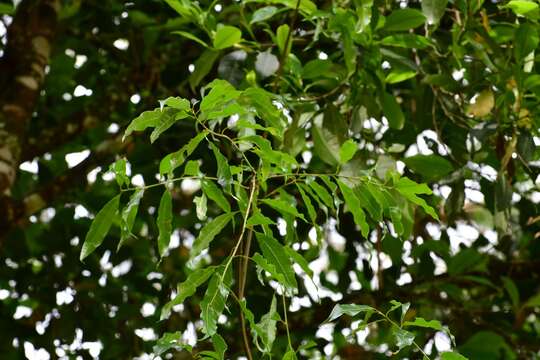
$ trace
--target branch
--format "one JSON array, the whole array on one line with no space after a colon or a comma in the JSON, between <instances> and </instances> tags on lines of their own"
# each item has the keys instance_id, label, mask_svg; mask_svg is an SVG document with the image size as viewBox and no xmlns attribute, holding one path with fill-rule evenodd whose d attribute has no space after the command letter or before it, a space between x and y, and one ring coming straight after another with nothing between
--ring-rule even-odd
<instances>
[{"instance_id":1,"label":"branch","mask_svg":"<svg viewBox=\"0 0 540 360\"><path fill-rule=\"evenodd\" d=\"M0 62L0 87L1 91L0 96L0 194L9 194L11 187L14 183L21 154L21 146L24 142L27 127L38 99L45 74L45 67L48 63L51 51L51 43L55 34L60 6L60 0L44 0L32 1L26 0L19 5L12 24L8 29L5 53Z\"/></svg>"},{"instance_id":2,"label":"branch","mask_svg":"<svg viewBox=\"0 0 540 360\"><path fill-rule=\"evenodd\" d=\"M76 166L70 169L47 184L38 190L26 196L22 201L16 200L8 196L0 196L0 234L4 234L0 238L0 243L10 230L17 226L23 225L28 222L28 217L50 205L53 201L57 200L63 196L67 190L85 183L88 172L97 166L113 159L116 153L120 153L130 145L130 141L121 142L119 135L118 137L106 140L97 146L96 150L93 154Z\"/></svg>"}]
</instances>

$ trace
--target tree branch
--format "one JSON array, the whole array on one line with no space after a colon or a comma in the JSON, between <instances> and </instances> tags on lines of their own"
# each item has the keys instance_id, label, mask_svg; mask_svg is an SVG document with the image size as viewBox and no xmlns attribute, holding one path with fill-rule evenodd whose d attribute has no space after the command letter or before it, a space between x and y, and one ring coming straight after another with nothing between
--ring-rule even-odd
<instances>
[{"instance_id":1,"label":"tree branch","mask_svg":"<svg viewBox=\"0 0 540 360\"><path fill-rule=\"evenodd\" d=\"M45 74L45 67L48 63L51 51L51 44L55 34L60 6L60 0L26 0L19 5L12 24L8 29L5 53L0 62L0 111L0 194L9 194L11 187L14 183L21 154L21 146L24 142L27 127L38 99L40 90Z\"/></svg>"}]
</instances>

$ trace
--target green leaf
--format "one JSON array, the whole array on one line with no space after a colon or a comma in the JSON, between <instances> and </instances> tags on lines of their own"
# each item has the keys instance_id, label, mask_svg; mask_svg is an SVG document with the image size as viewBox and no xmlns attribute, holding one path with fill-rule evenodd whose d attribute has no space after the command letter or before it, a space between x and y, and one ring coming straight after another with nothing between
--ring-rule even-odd
<instances>
[{"instance_id":1,"label":"green leaf","mask_svg":"<svg viewBox=\"0 0 540 360\"><path fill-rule=\"evenodd\" d=\"M324 204L329 208L332 209L334 208L334 204L332 196L329 193L324 187L320 185L315 181L310 181L312 182L308 182L308 184L313 190Z\"/></svg>"},{"instance_id":2,"label":"green leaf","mask_svg":"<svg viewBox=\"0 0 540 360\"><path fill-rule=\"evenodd\" d=\"M515 14L531 18L532 19L537 19L539 10L539 6L536 2L525 0L511 0L506 6L510 8Z\"/></svg>"},{"instance_id":3,"label":"green leaf","mask_svg":"<svg viewBox=\"0 0 540 360\"><path fill-rule=\"evenodd\" d=\"M264 21L270 18L275 15L278 11L277 7L271 6L266 6L255 11L252 16L250 23L251 24Z\"/></svg>"},{"instance_id":4,"label":"green leaf","mask_svg":"<svg viewBox=\"0 0 540 360\"><path fill-rule=\"evenodd\" d=\"M341 181L339 179L337 182L341 191L347 207L347 210L353 214L354 221L360 228L362 235L366 238L369 234L369 227L367 223L365 214L361 207L361 203L357 196L356 196L351 188Z\"/></svg>"},{"instance_id":5,"label":"green leaf","mask_svg":"<svg viewBox=\"0 0 540 360\"><path fill-rule=\"evenodd\" d=\"M247 221L246 225L249 227L253 227L257 225L271 225L275 224L275 221L265 216L259 211L257 211L252 214Z\"/></svg>"},{"instance_id":6,"label":"green leaf","mask_svg":"<svg viewBox=\"0 0 540 360\"><path fill-rule=\"evenodd\" d=\"M430 41L426 38L422 36L414 34L396 34L385 37L381 40L381 44L387 46L392 46L406 48L424 49L431 45Z\"/></svg>"},{"instance_id":7,"label":"green leaf","mask_svg":"<svg viewBox=\"0 0 540 360\"><path fill-rule=\"evenodd\" d=\"M162 115L159 121L155 128L150 135L150 140L152 144L158 139L161 134L167 130L179 120L187 117L190 115L184 111L177 111L172 108L163 108Z\"/></svg>"},{"instance_id":8,"label":"green leaf","mask_svg":"<svg viewBox=\"0 0 540 360\"><path fill-rule=\"evenodd\" d=\"M368 312L377 312L373 307L367 305L347 304L339 304L335 305L329 316L325 322L325 323L330 322L335 320L343 315L347 315L353 317L361 313Z\"/></svg>"},{"instance_id":9,"label":"green leaf","mask_svg":"<svg viewBox=\"0 0 540 360\"><path fill-rule=\"evenodd\" d=\"M422 0L421 5L422 11L425 16L427 20L428 24L438 24L440 20L444 14L449 0Z\"/></svg>"},{"instance_id":10,"label":"green leaf","mask_svg":"<svg viewBox=\"0 0 540 360\"><path fill-rule=\"evenodd\" d=\"M256 110L257 114L265 123L268 127L280 130L284 128L280 110L272 103L272 95L263 89L259 88L255 88L251 87L243 91L239 102L254 108Z\"/></svg>"},{"instance_id":11,"label":"green leaf","mask_svg":"<svg viewBox=\"0 0 540 360\"><path fill-rule=\"evenodd\" d=\"M467 360L469 359L460 354L455 352L443 352L441 355L441 360Z\"/></svg>"},{"instance_id":12,"label":"green leaf","mask_svg":"<svg viewBox=\"0 0 540 360\"><path fill-rule=\"evenodd\" d=\"M220 55L219 51L209 49L204 51L200 57L194 62L195 70L190 75L188 80L191 87L193 91L201 82L205 77L212 69L214 64Z\"/></svg>"},{"instance_id":13,"label":"green leaf","mask_svg":"<svg viewBox=\"0 0 540 360\"><path fill-rule=\"evenodd\" d=\"M227 192L230 192L230 187L232 180L232 175L230 169L228 160L224 157L216 146L212 142L210 145L214 154L217 164L218 169L217 170L217 174L218 182L221 186L225 188Z\"/></svg>"},{"instance_id":14,"label":"green leaf","mask_svg":"<svg viewBox=\"0 0 540 360\"><path fill-rule=\"evenodd\" d=\"M284 246L284 249L288 256L301 267L304 272L311 278L313 277L313 271L310 269L309 264L305 258L300 254L299 253L288 246Z\"/></svg>"},{"instance_id":15,"label":"green leaf","mask_svg":"<svg viewBox=\"0 0 540 360\"><path fill-rule=\"evenodd\" d=\"M190 160L186 163L183 174L187 176L191 176L196 177L200 176L200 170L199 161L195 160Z\"/></svg>"},{"instance_id":16,"label":"green leaf","mask_svg":"<svg viewBox=\"0 0 540 360\"><path fill-rule=\"evenodd\" d=\"M321 127L315 125L311 128L313 140L315 153L319 156L319 158L328 164L332 166L337 166L339 162L338 155L339 157L340 146L339 139L328 131Z\"/></svg>"},{"instance_id":17,"label":"green leaf","mask_svg":"<svg viewBox=\"0 0 540 360\"><path fill-rule=\"evenodd\" d=\"M195 240L192 246L190 253L190 258L192 259L200 254L203 250L207 248L212 241L223 229L229 222L234 217L235 213L225 213L217 217L209 222L200 230L199 235Z\"/></svg>"},{"instance_id":18,"label":"green leaf","mask_svg":"<svg viewBox=\"0 0 540 360\"><path fill-rule=\"evenodd\" d=\"M175 298L166 304L164 306L161 312L160 320L167 319L170 315L171 309L175 306L181 304L188 298L192 296L196 292L197 288L203 284L215 273L216 267L213 266L204 268L200 269L197 269L190 274L185 281L179 284L177 290L177 294Z\"/></svg>"},{"instance_id":19,"label":"green leaf","mask_svg":"<svg viewBox=\"0 0 540 360\"><path fill-rule=\"evenodd\" d=\"M172 349L178 351L185 350L191 352L192 348L191 346L182 342L183 334L181 331L179 331L172 333L165 333L156 343L153 347L153 353L155 356L159 356Z\"/></svg>"},{"instance_id":20,"label":"green leaf","mask_svg":"<svg viewBox=\"0 0 540 360\"><path fill-rule=\"evenodd\" d=\"M158 246L159 252L161 257L163 257L169 245L172 232L172 200L171 193L166 188L161 198L158 211L157 224L159 232L158 241Z\"/></svg>"},{"instance_id":21,"label":"green leaf","mask_svg":"<svg viewBox=\"0 0 540 360\"><path fill-rule=\"evenodd\" d=\"M127 159L123 158L122 158L117 160L112 165L111 163L110 170L114 172L116 181L119 186L122 187L123 185L128 186L129 186L130 182L129 178L126 174Z\"/></svg>"},{"instance_id":22,"label":"green leaf","mask_svg":"<svg viewBox=\"0 0 540 360\"><path fill-rule=\"evenodd\" d=\"M439 321L435 320L432 320L428 321L421 317L417 317L414 321L408 321L404 323L404 326L413 326L418 327L429 328L440 331L444 331L444 329Z\"/></svg>"},{"instance_id":23,"label":"green leaf","mask_svg":"<svg viewBox=\"0 0 540 360\"><path fill-rule=\"evenodd\" d=\"M224 360L225 358L225 354L228 347L225 341L220 335L216 333L216 334L212 335L212 341L214 348L215 351L218 356L217 359L220 360Z\"/></svg>"},{"instance_id":24,"label":"green leaf","mask_svg":"<svg viewBox=\"0 0 540 360\"><path fill-rule=\"evenodd\" d=\"M202 189L206 196L215 202L222 210L226 212L230 212L231 208L229 203L223 193L217 186L215 183L209 180L203 180L201 186L202 184Z\"/></svg>"},{"instance_id":25,"label":"green leaf","mask_svg":"<svg viewBox=\"0 0 540 360\"><path fill-rule=\"evenodd\" d=\"M80 255L80 261L84 260L89 255L93 252L100 246L108 232L117 214L120 200L120 194L119 194L106 203L104 206L96 215L85 238Z\"/></svg>"},{"instance_id":26,"label":"green leaf","mask_svg":"<svg viewBox=\"0 0 540 360\"><path fill-rule=\"evenodd\" d=\"M413 70L394 70L396 71L392 71L385 77L385 82L389 84L393 84L408 80L409 79L413 78L416 76L417 72Z\"/></svg>"},{"instance_id":27,"label":"green leaf","mask_svg":"<svg viewBox=\"0 0 540 360\"><path fill-rule=\"evenodd\" d=\"M286 52L289 53L292 41L292 39L289 40L288 49L286 50L285 48L288 36L289 36L289 27L287 24L283 24L278 27L278 28L276 32L276 43L279 49L282 54Z\"/></svg>"},{"instance_id":28,"label":"green leaf","mask_svg":"<svg viewBox=\"0 0 540 360\"><path fill-rule=\"evenodd\" d=\"M512 300L512 304L516 309L519 305L519 291L516 285L512 279L508 277L504 276L503 275L502 280L506 291L510 297L510 300Z\"/></svg>"},{"instance_id":29,"label":"green leaf","mask_svg":"<svg viewBox=\"0 0 540 360\"><path fill-rule=\"evenodd\" d=\"M261 317L261 319L256 328L258 331L257 335L261 340L264 346L263 353L267 354L271 354L272 347L276 337L276 328L277 322L280 318L277 312L276 299L273 295L269 311Z\"/></svg>"},{"instance_id":30,"label":"green leaf","mask_svg":"<svg viewBox=\"0 0 540 360\"><path fill-rule=\"evenodd\" d=\"M387 118L389 125L391 128L399 130L403 128L405 120L405 118L400 106L397 102L394 96L385 92L382 99L383 114Z\"/></svg>"},{"instance_id":31,"label":"green leaf","mask_svg":"<svg viewBox=\"0 0 540 360\"><path fill-rule=\"evenodd\" d=\"M425 200L417 196L417 194L431 194L431 190L424 184L418 184L408 178L402 177L398 181L395 185L396 190L406 198L413 203L422 207L426 213L438 221L439 218L434 209L425 202Z\"/></svg>"},{"instance_id":32,"label":"green leaf","mask_svg":"<svg viewBox=\"0 0 540 360\"><path fill-rule=\"evenodd\" d=\"M207 48L209 47L207 43L202 40L191 33L183 31L173 31L172 34L180 35L181 36L194 41Z\"/></svg>"},{"instance_id":33,"label":"green leaf","mask_svg":"<svg viewBox=\"0 0 540 360\"><path fill-rule=\"evenodd\" d=\"M290 350L286 352L282 359L283 360L295 360L297 359L295 351L291 350Z\"/></svg>"},{"instance_id":34,"label":"green leaf","mask_svg":"<svg viewBox=\"0 0 540 360\"><path fill-rule=\"evenodd\" d=\"M173 171L184 163L186 157L190 156L202 140L207 136L208 132L206 130L199 133L178 151L167 155L162 159L159 166L161 175L168 174L172 174Z\"/></svg>"},{"instance_id":35,"label":"green leaf","mask_svg":"<svg viewBox=\"0 0 540 360\"><path fill-rule=\"evenodd\" d=\"M284 248L277 240L270 236L256 232L256 237L264 257L268 262L274 266L279 274L283 275L285 282L281 284L287 288L293 290L297 290L297 284L292 264L288 256L286 256Z\"/></svg>"},{"instance_id":36,"label":"green leaf","mask_svg":"<svg viewBox=\"0 0 540 360\"><path fill-rule=\"evenodd\" d=\"M354 193L359 200L365 210L370 214L373 219L378 221L382 221L382 213L383 211L382 204L378 202L376 198L372 197L368 187L363 184L360 184L353 189Z\"/></svg>"},{"instance_id":37,"label":"green leaf","mask_svg":"<svg viewBox=\"0 0 540 360\"><path fill-rule=\"evenodd\" d=\"M394 336L396 344L400 350L404 348L413 344L415 338L414 334L410 332L395 326L393 327L392 328L392 332Z\"/></svg>"},{"instance_id":38,"label":"green leaf","mask_svg":"<svg viewBox=\"0 0 540 360\"><path fill-rule=\"evenodd\" d=\"M179 110L187 112L191 111L191 106L190 101L184 98L178 97L169 97L162 101L162 102L164 106L166 106Z\"/></svg>"},{"instance_id":39,"label":"green leaf","mask_svg":"<svg viewBox=\"0 0 540 360\"><path fill-rule=\"evenodd\" d=\"M426 17L419 10L407 8L403 9L394 10L387 18L384 26L384 30L389 31L404 31L415 28L425 23Z\"/></svg>"},{"instance_id":40,"label":"green leaf","mask_svg":"<svg viewBox=\"0 0 540 360\"><path fill-rule=\"evenodd\" d=\"M531 297L525 302L524 307L535 307L540 306L540 293L537 293L537 294Z\"/></svg>"},{"instance_id":41,"label":"green leaf","mask_svg":"<svg viewBox=\"0 0 540 360\"><path fill-rule=\"evenodd\" d=\"M215 35L213 40L213 44L214 48L221 50L229 47L234 45L238 43L242 40L242 34L241 30L233 26L227 26L223 26L218 29Z\"/></svg>"},{"instance_id":42,"label":"green leaf","mask_svg":"<svg viewBox=\"0 0 540 360\"><path fill-rule=\"evenodd\" d=\"M315 208L314 208L310 198L309 197L303 189L301 185L304 185L297 182L296 185L299 192L302 198L304 205L307 209L308 215L312 223L315 223L316 221L317 214Z\"/></svg>"},{"instance_id":43,"label":"green leaf","mask_svg":"<svg viewBox=\"0 0 540 360\"><path fill-rule=\"evenodd\" d=\"M125 241L132 235L131 233L136 217L138 210L139 204L144 194L144 188L138 188L131 196L129 201L125 208L122 210L121 217L121 238L119 242L117 247L117 251L121 248Z\"/></svg>"},{"instance_id":44,"label":"green leaf","mask_svg":"<svg viewBox=\"0 0 540 360\"><path fill-rule=\"evenodd\" d=\"M349 139L343 143L340 148L340 164L344 164L351 160L358 149L358 145L354 140L350 139Z\"/></svg>"},{"instance_id":45,"label":"green leaf","mask_svg":"<svg viewBox=\"0 0 540 360\"><path fill-rule=\"evenodd\" d=\"M305 221L303 214L299 213L293 204L289 203L284 200L278 198L276 199L265 199L261 200L261 202L273 208L279 212L283 215L291 215L295 217L297 217Z\"/></svg>"},{"instance_id":46,"label":"green leaf","mask_svg":"<svg viewBox=\"0 0 540 360\"><path fill-rule=\"evenodd\" d=\"M267 261L267 259L260 254L259 253L255 253L252 257L252 259L257 265L259 269L268 272L273 279L277 280L277 282L281 284L285 284L287 281L282 273L280 273L274 265ZM261 283L263 283L264 282L260 279Z\"/></svg>"},{"instance_id":47,"label":"green leaf","mask_svg":"<svg viewBox=\"0 0 540 360\"><path fill-rule=\"evenodd\" d=\"M123 136L122 141L134 131L142 131L149 127L156 127L160 122L161 118L163 114L160 108L150 111L146 111L142 113L131 122L125 132Z\"/></svg>"},{"instance_id":48,"label":"green leaf","mask_svg":"<svg viewBox=\"0 0 540 360\"><path fill-rule=\"evenodd\" d=\"M434 181L442 178L447 175L453 171L453 167L451 163L443 157L436 155L416 155L414 156L401 159L403 160L408 167L416 173L422 175L426 181Z\"/></svg>"},{"instance_id":49,"label":"green leaf","mask_svg":"<svg viewBox=\"0 0 540 360\"><path fill-rule=\"evenodd\" d=\"M206 88L211 88L210 92L203 98L200 104L200 111L206 114L220 110L225 106L240 96L242 92L237 90L228 82L224 80L215 80L208 84Z\"/></svg>"},{"instance_id":50,"label":"green leaf","mask_svg":"<svg viewBox=\"0 0 540 360\"><path fill-rule=\"evenodd\" d=\"M521 62L532 52L537 48L540 41L537 26L528 23L524 23L519 25L515 32L514 47L514 55L517 61Z\"/></svg>"},{"instance_id":51,"label":"green leaf","mask_svg":"<svg viewBox=\"0 0 540 360\"><path fill-rule=\"evenodd\" d=\"M202 194L202 196L196 197L194 197L194 202L196 206L196 215L199 220L203 221L206 219L207 207L207 198L205 194Z\"/></svg>"},{"instance_id":52,"label":"green leaf","mask_svg":"<svg viewBox=\"0 0 540 360\"><path fill-rule=\"evenodd\" d=\"M206 292L200 304L201 306L201 318L203 321L203 326L202 331L209 336L216 334L217 328L217 324L219 317L223 312L225 308L227 298L229 294L229 291L225 284L221 282L221 278L220 273L215 273L212 277ZM229 267L226 277L230 278L231 276ZM231 281L225 281L228 283Z\"/></svg>"}]
</instances>

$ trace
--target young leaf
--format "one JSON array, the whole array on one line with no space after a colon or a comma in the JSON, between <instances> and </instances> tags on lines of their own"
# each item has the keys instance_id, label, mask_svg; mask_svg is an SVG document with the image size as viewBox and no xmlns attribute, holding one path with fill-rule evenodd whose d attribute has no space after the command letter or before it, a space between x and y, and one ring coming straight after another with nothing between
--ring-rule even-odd
<instances>
[{"instance_id":1,"label":"young leaf","mask_svg":"<svg viewBox=\"0 0 540 360\"><path fill-rule=\"evenodd\" d=\"M210 267L199 269L197 269L190 274L185 281L179 284L177 288L177 296L172 300L166 304L164 306L161 312L160 320L168 319L172 308L177 305L182 304L185 300L193 295L198 287L205 283L215 271L217 267L211 266Z\"/></svg>"},{"instance_id":2,"label":"young leaf","mask_svg":"<svg viewBox=\"0 0 540 360\"><path fill-rule=\"evenodd\" d=\"M236 44L242 40L242 35L241 31L237 28L233 26L223 26L218 29L213 40L213 47L219 50L227 48Z\"/></svg>"},{"instance_id":3,"label":"young leaf","mask_svg":"<svg viewBox=\"0 0 540 360\"><path fill-rule=\"evenodd\" d=\"M282 285L290 289L297 290L297 284L292 264L288 256L286 256L284 248L277 240L270 236L259 233L256 233L256 237L260 248L261 248L264 258L271 264L275 266L277 272L283 275L285 281Z\"/></svg>"},{"instance_id":4,"label":"young leaf","mask_svg":"<svg viewBox=\"0 0 540 360\"><path fill-rule=\"evenodd\" d=\"M144 192L144 188L138 188L132 195L126 207L122 210L121 219L121 238L117 248L117 252L120 249L124 242L128 239L131 234L131 231L135 221L140 201L143 196Z\"/></svg>"},{"instance_id":5,"label":"young leaf","mask_svg":"<svg viewBox=\"0 0 540 360\"><path fill-rule=\"evenodd\" d=\"M166 188L161 198L158 211L157 224L159 232L158 241L158 249L161 257L163 257L169 245L172 232L172 200L171 193Z\"/></svg>"},{"instance_id":6,"label":"young leaf","mask_svg":"<svg viewBox=\"0 0 540 360\"><path fill-rule=\"evenodd\" d=\"M340 164L344 164L351 160L358 149L358 145L357 144L354 140L350 139L346 140L341 146L340 151Z\"/></svg>"},{"instance_id":7,"label":"young leaf","mask_svg":"<svg viewBox=\"0 0 540 360\"><path fill-rule=\"evenodd\" d=\"M96 215L85 238L80 255L80 261L83 260L100 246L108 232L115 218L118 211L120 196L119 194L105 204L104 206Z\"/></svg>"},{"instance_id":8,"label":"young leaf","mask_svg":"<svg viewBox=\"0 0 540 360\"><path fill-rule=\"evenodd\" d=\"M219 216L212 220L208 223L200 230L199 235L195 240L193 244L192 248L190 252L190 258L192 259L200 254L203 250L207 248L216 235L218 235L233 217L234 217L235 213L226 213Z\"/></svg>"},{"instance_id":9,"label":"young leaf","mask_svg":"<svg viewBox=\"0 0 540 360\"><path fill-rule=\"evenodd\" d=\"M225 197L223 193L215 184L215 183L209 180L203 180L201 186L202 184L202 189L206 196L215 202L222 210L226 212L230 212L231 208L229 203Z\"/></svg>"},{"instance_id":10,"label":"young leaf","mask_svg":"<svg viewBox=\"0 0 540 360\"><path fill-rule=\"evenodd\" d=\"M338 184L341 191L344 199L347 206L348 211L352 213L355 222L360 228L362 235L366 238L369 234L369 227L367 223L364 211L362 210L360 201L351 188L346 185L342 181L338 180Z\"/></svg>"},{"instance_id":11,"label":"young leaf","mask_svg":"<svg viewBox=\"0 0 540 360\"><path fill-rule=\"evenodd\" d=\"M415 28L425 23L426 18L421 12L415 9L406 8L402 9L394 10L387 18L384 26L384 30L389 31L404 31Z\"/></svg>"}]
</instances>

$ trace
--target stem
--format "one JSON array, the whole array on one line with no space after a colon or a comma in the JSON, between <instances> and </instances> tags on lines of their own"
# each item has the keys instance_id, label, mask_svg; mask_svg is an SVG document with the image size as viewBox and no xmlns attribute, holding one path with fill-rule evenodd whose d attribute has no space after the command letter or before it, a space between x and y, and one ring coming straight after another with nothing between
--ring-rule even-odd
<instances>
[{"instance_id":1,"label":"stem","mask_svg":"<svg viewBox=\"0 0 540 360\"><path fill-rule=\"evenodd\" d=\"M239 272L239 284L238 297L240 300L244 298L245 285L247 277L247 270L252 237L253 235L253 230L250 229L248 233L244 247L243 253L243 257L241 259L241 266ZM252 356L246 327L245 318L243 311L241 311L240 316L242 331L244 345L248 359L251 360Z\"/></svg>"},{"instance_id":2,"label":"stem","mask_svg":"<svg viewBox=\"0 0 540 360\"><path fill-rule=\"evenodd\" d=\"M289 330L287 314L287 310L285 298L285 292L283 288L282 298L283 308L284 318L284 322L286 329L288 343L290 350L293 350L290 334Z\"/></svg>"}]
</instances>

